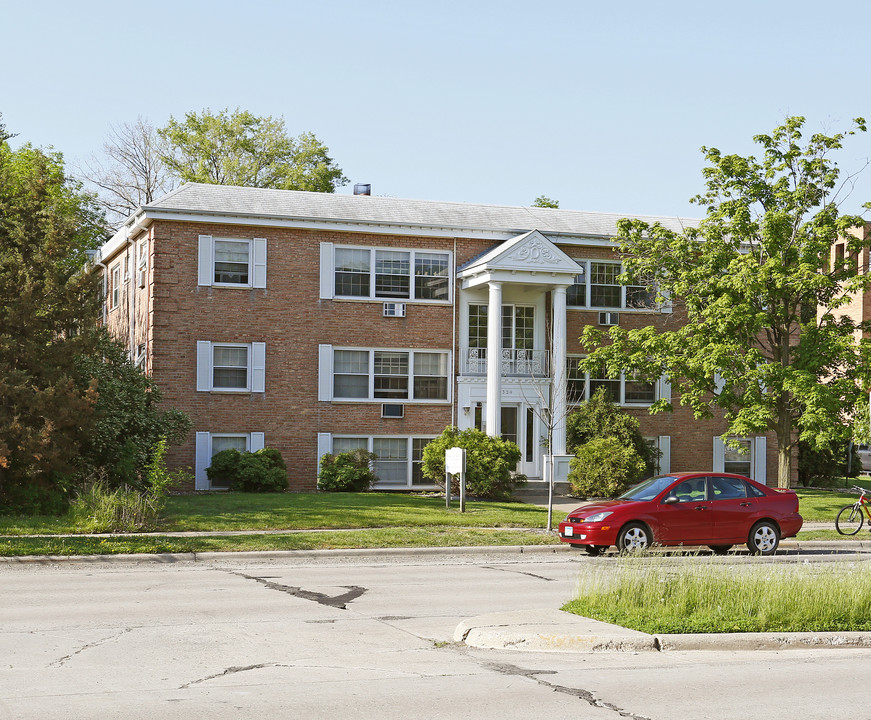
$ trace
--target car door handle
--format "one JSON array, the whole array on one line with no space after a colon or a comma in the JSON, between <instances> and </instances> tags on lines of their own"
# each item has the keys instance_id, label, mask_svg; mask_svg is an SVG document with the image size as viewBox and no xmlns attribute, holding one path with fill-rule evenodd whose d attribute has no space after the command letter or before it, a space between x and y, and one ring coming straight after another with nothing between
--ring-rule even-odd
<instances>
[{"instance_id":1,"label":"car door handle","mask_svg":"<svg viewBox=\"0 0 871 720\"><path fill-rule=\"evenodd\" d=\"M698 511L702 511L707 509L706 506L696 506L694 509Z\"/></svg>"},{"instance_id":2,"label":"car door handle","mask_svg":"<svg viewBox=\"0 0 871 720\"><path fill-rule=\"evenodd\" d=\"M750 502L743 502L739 504L742 507L749 507L753 504Z\"/></svg>"}]
</instances>

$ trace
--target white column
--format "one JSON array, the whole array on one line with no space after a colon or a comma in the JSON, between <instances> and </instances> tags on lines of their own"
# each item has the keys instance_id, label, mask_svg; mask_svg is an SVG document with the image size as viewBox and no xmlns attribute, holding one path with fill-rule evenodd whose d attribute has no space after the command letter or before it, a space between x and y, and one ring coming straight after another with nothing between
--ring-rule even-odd
<instances>
[{"instance_id":1,"label":"white column","mask_svg":"<svg viewBox=\"0 0 871 720\"><path fill-rule=\"evenodd\" d=\"M492 437L501 437L501 367L502 345L502 284L498 282L489 282L489 291L487 341L487 382L486 433Z\"/></svg>"},{"instance_id":2,"label":"white column","mask_svg":"<svg viewBox=\"0 0 871 720\"><path fill-rule=\"evenodd\" d=\"M554 421L551 453L558 455L566 455L566 414L567 410L566 401L567 384L566 361L566 294L567 286L555 286L552 293L552 309L553 313L552 326L551 359L552 369L551 410L553 414Z\"/></svg>"}]
</instances>

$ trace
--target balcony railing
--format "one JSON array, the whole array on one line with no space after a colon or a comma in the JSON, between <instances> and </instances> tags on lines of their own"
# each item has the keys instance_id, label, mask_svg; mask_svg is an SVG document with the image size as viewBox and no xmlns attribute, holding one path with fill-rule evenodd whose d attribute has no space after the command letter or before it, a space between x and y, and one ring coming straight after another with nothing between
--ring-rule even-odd
<instances>
[{"instance_id":1,"label":"balcony railing","mask_svg":"<svg viewBox=\"0 0 871 720\"><path fill-rule=\"evenodd\" d=\"M502 349L500 359L501 375L507 377L512 376L546 378L549 372L548 351L543 350ZM486 375L488 362L486 349L480 348L467 348L462 356L461 375Z\"/></svg>"}]
</instances>

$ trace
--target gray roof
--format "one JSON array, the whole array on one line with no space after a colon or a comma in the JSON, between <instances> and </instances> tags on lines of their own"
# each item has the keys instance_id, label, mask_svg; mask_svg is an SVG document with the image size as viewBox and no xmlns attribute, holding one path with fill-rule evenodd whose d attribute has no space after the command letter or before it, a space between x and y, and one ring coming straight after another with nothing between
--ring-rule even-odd
<instances>
[{"instance_id":1,"label":"gray roof","mask_svg":"<svg viewBox=\"0 0 871 720\"><path fill-rule=\"evenodd\" d=\"M698 220L568 210L532 207L499 206L400 199L389 197L361 196L189 183L142 208L148 216L149 211L177 213L311 221L421 227L517 234L536 229L546 233L600 237L615 237L617 221L624 217L636 217L651 223L656 222L678 231L684 227L697 225Z\"/></svg>"}]
</instances>

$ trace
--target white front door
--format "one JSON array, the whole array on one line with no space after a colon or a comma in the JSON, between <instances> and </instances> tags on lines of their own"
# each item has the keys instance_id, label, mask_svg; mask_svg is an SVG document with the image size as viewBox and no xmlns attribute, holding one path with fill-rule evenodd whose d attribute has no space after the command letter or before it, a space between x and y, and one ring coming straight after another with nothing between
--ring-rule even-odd
<instances>
[{"instance_id":1,"label":"white front door","mask_svg":"<svg viewBox=\"0 0 871 720\"><path fill-rule=\"evenodd\" d=\"M541 457L543 450L541 446L541 437L543 433L540 428L540 421L533 407L526 403L504 403L501 408L501 437L518 445L521 452L521 459L517 467L517 471L531 477L541 477ZM475 409L475 427L483 431L483 420L486 416L485 403Z\"/></svg>"}]
</instances>

